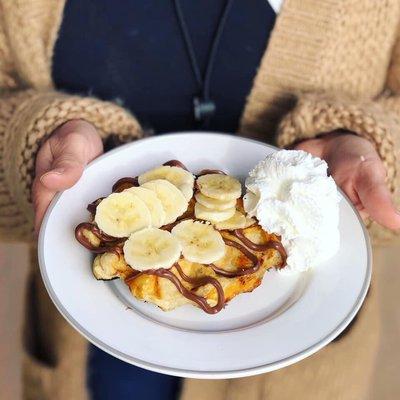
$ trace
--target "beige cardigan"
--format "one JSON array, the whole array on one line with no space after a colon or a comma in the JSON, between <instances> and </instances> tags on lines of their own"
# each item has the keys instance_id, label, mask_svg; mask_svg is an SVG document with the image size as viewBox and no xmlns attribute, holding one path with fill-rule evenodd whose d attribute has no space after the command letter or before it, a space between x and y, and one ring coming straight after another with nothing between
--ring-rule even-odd
<instances>
[{"instance_id":1,"label":"beige cardigan","mask_svg":"<svg viewBox=\"0 0 400 400\"><path fill-rule=\"evenodd\" d=\"M400 16L400 1L393 0L285 0L277 20L242 114L239 133L271 142L276 134L279 145L286 146L296 141L337 129L346 129L369 139L376 147L387 168L388 183L398 202L399 186L397 180L400 140L400 41L398 35ZM71 96L54 90L51 75L52 53L62 17L64 0L0 0L0 234L2 239L31 240L33 216L30 191L34 170L35 155L40 145L57 126L72 118L82 118L94 124L104 138L114 133L123 140L140 138L142 134L139 122L126 110L116 104L88 97ZM84 341L70 329L54 311L49 317L51 306L42 292L43 314L54 326L45 345L54 345L56 369L45 368L34 376L27 376L38 391L43 383L52 394L51 399L83 398L83 381ZM386 238L391 234L383 228L370 226L375 235ZM69 385L63 386L60 369L69 376Z\"/></svg>"}]
</instances>

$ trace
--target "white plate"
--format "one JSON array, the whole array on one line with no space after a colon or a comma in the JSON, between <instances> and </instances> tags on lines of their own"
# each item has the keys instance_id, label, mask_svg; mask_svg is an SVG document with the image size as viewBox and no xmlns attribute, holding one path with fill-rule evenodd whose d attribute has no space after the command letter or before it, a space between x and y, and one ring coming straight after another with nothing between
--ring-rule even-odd
<instances>
[{"instance_id":1,"label":"white plate","mask_svg":"<svg viewBox=\"0 0 400 400\"><path fill-rule=\"evenodd\" d=\"M206 168L222 169L243 179L255 164L276 149L261 143L232 136L207 133L186 133L165 135L146 139L115 149L90 164L77 185L61 194L52 202L43 223L39 240L39 255L41 272L48 291L57 308L72 325L91 342L105 351L125 361L150 370L185 377L222 379L254 375L284 367L311 355L334 339L348 324L360 308L369 286L371 274L371 252L367 235L357 214L345 197L340 204L340 224L341 246L339 253L329 261L306 273L288 276L273 272L266 273L261 286L252 293L243 294L234 299L218 315L209 315L192 306L185 306L170 312L163 312L155 306L135 300L122 283L96 281L91 273L91 254L74 239L74 227L89 217L85 206L93 200L110 192L112 184L120 177L133 176L171 159L179 159L193 172Z\"/></svg>"}]
</instances>

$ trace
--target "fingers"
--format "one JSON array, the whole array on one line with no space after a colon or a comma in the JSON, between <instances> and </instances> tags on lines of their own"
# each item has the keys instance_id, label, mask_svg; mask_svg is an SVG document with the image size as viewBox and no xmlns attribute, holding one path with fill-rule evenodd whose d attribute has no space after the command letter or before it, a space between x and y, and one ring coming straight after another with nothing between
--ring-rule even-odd
<instances>
[{"instance_id":1,"label":"fingers","mask_svg":"<svg viewBox=\"0 0 400 400\"><path fill-rule=\"evenodd\" d=\"M51 190L46 187L41 183L38 177L33 182L32 194L34 206L35 214L35 218L34 227L36 235L39 233L40 226L46 211L51 201L55 195L57 191Z\"/></svg>"},{"instance_id":2,"label":"fingers","mask_svg":"<svg viewBox=\"0 0 400 400\"><path fill-rule=\"evenodd\" d=\"M379 224L391 229L400 229L400 215L393 204L390 193L385 183L385 168L374 147L368 140L346 132L334 132L317 139L309 139L298 144L296 148L304 150L316 155L322 154L323 158L328 162L330 172L337 183L347 195L358 210L363 218L368 215Z\"/></svg>"},{"instance_id":3,"label":"fingers","mask_svg":"<svg viewBox=\"0 0 400 400\"><path fill-rule=\"evenodd\" d=\"M375 165L365 166L360 174L360 177L356 180L355 185L357 192L364 209L374 221L390 229L400 229L400 215L393 203L391 197L391 195L385 183L384 174L380 165L373 164Z\"/></svg>"},{"instance_id":4,"label":"fingers","mask_svg":"<svg viewBox=\"0 0 400 400\"><path fill-rule=\"evenodd\" d=\"M368 213L365 209L361 202L357 203L353 203L357 210L360 216L365 223L370 217Z\"/></svg>"},{"instance_id":5,"label":"fingers","mask_svg":"<svg viewBox=\"0 0 400 400\"><path fill-rule=\"evenodd\" d=\"M101 139L94 127L84 121L70 121L65 124L56 130L50 138L42 146L37 156L36 163L36 175L32 189L32 194L35 212L35 229L37 233L43 217L51 201L57 192L67 189L74 185L80 178L87 163L101 154L103 149Z\"/></svg>"}]
</instances>

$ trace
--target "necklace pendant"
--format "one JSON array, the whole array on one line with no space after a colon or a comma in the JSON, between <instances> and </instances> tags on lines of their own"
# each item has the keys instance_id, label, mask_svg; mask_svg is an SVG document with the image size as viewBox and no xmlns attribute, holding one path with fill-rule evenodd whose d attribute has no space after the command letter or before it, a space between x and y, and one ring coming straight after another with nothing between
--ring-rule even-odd
<instances>
[{"instance_id":1,"label":"necklace pendant","mask_svg":"<svg viewBox=\"0 0 400 400\"><path fill-rule=\"evenodd\" d=\"M193 100L194 112L194 116L196 121L203 121L208 119L214 115L216 108L216 107L215 103L211 100L205 100L198 97L195 97Z\"/></svg>"}]
</instances>

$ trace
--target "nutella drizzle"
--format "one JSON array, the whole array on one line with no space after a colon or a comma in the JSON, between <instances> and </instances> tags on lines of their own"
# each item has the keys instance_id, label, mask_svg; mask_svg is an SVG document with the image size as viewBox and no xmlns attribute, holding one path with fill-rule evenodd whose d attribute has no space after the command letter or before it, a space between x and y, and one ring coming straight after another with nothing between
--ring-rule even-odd
<instances>
[{"instance_id":1,"label":"nutella drizzle","mask_svg":"<svg viewBox=\"0 0 400 400\"><path fill-rule=\"evenodd\" d=\"M112 192L114 193L118 193L123 191L124 190L135 186L139 186L138 179L138 177L124 177L115 182L115 183L112 188Z\"/></svg>"},{"instance_id":2,"label":"nutella drizzle","mask_svg":"<svg viewBox=\"0 0 400 400\"><path fill-rule=\"evenodd\" d=\"M101 231L94 223L85 222L78 225L75 229L75 236L78 242L93 253L98 254L108 252L113 252L117 254L122 254L122 247L126 239L127 238L116 238L108 235ZM100 240L100 246L95 246L91 244L89 240L84 234L85 230L89 231Z\"/></svg>"},{"instance_id":3,"label":"nutella drizzle","mask_svg":"<svg viewBox=\"0 0 400 400\"><path fill-rule=\"evenodd\" d=\"M225 305L225 300L224 291L219 281L211 276L206 276L199 278L192 278L185 274L179 264L176 263L169 269L162 268L143 271L134 271L124 282L128 284L137 278L142 275L151 275L167 279L174 284L178 291L189 300L194 302L208 314L214 314L219 312ZM257 256L249 250L260 252L269 249L275 249L280 253L282 261L281 268L286 264L287 255L283 246L279 241L271 240L264 244L256 244L246 237L242 229L237 229L229 232L242 243L224 237L223 239L226 245L236 248L247 258L252 262L252 266L245 268L239 268L234 271L228 271L218 267L213 264L207 264L218 275L226 277L236 277L253 274L259 270L261 264ZM118 238L110 236L101 231L94 223L85 222L78 225L75 230L75 236L79 243L92 252L96 254L111 252L121 256L123 253L122 246L127 238ZM211 284L216 290L218 299L216 306L210 306L205 297L200 296L192 292L196 289L207 284ZM118 180L112 187L112 191L117 193L134 186L139 186L138 177L125 177ZM195 216L189 213L173 223L163 226L162 229L170 231L175 225L186 219L193 219ZM94 218L98 204L105 198L101 197L88 205L87 209ZM100 245L96 247L90 243L89 239L84 234L85 230L91 232L100 241ZM170 160L162 165L177 167L187 170L186 166L178 160ZM227 174L220 170L204 169L196 177L208 174ZM171 270L174 266L175 267L181 279L191 284L194 287L190 290L185 287L179 279Z\"/></svg>"},{"instance_id":4,"label":"nutella drizzle","mask_svg":"<svg viewBox=\"0 0 400 400\"><path fill-rule=\"evenodd\" d=\"M181 162L178 160L171 160L164 163L163 166L168 166L181 168L187 171L188 171L187 167Z\"/></svg>"},{"instance_id":5,"label":"nutella drizzle","mask_svg":"<svg viewBox=\"0 0 400 400\"><path fill-rule=\"evenodd\" d=\"M182 270L179 264L175 263L174 266L178 272L182 279L195 286L192 288L195 289L204 285L209 284L213 285L217 292L218 298L216 306L210 306L205 297L197 295L185 287L176 275L169 269L162 268L143 271L135 271L135 273L124 280L128 284L137 278L142 275L151 275L167 279L174 284L178 291L186 298L194 302L208 314L214 314L219 312L225 306L225 298L223 289L219 281L212 277L194 278L188 277Z\"/></svg>"},{"instance_id":6,"label":"nutella drizzle","mask_svg":"<svg viewBox=\"0 0 400 400\"><path fill-rule=\"evenodd\" d=\"M252 274L258 271L260 267L260 263L257 256L251 252L245 247L241 244L226 238L222 238L227 246L234 247L237 249L254 264L250 267L246 268L239 268L234 271L228 271L218 267L212 263L208 265L213 269L216 274L228 277L235 277Z\"/></svg>"},{"instance_id":7,"label":"nutella drizzle","mask_svg":"<svg viewBox=\"0 0 400 400\"><path fill-rule=\"evenodd\" d=\"M100 197L91 203L87 205L87 210L91 213L92 217L94 217L96 212L97 207L99 204L105 197Z\"/></svg>"},{"instance_id":8,"label":"nutella drizzle","mask_svg":"<svg viewBox=\"0 0 400 400\"><path fill-rule=\"evenodd\" d=\"M197 177L199 177L203 175L214 174L218 174L227 175L224 171L216 169L204 169L197 174Z\"/></svg>"},{"instance_id":9,"label":"nutella drizzle","mask_svg":"<svg viewBox=\"0 0 400 400\"><path fill-rule=\"evenodd\" d=\"M268 249L273 249L277 250L280 254L282 259L281 268L286 264L287 254L283 246L279 241L271 240L264 244L257 244L248 239L245 235L241 229L235 229L232 234L237 238L247 247L255 251L264 251Z\"/></svg>"}]
</instances>

